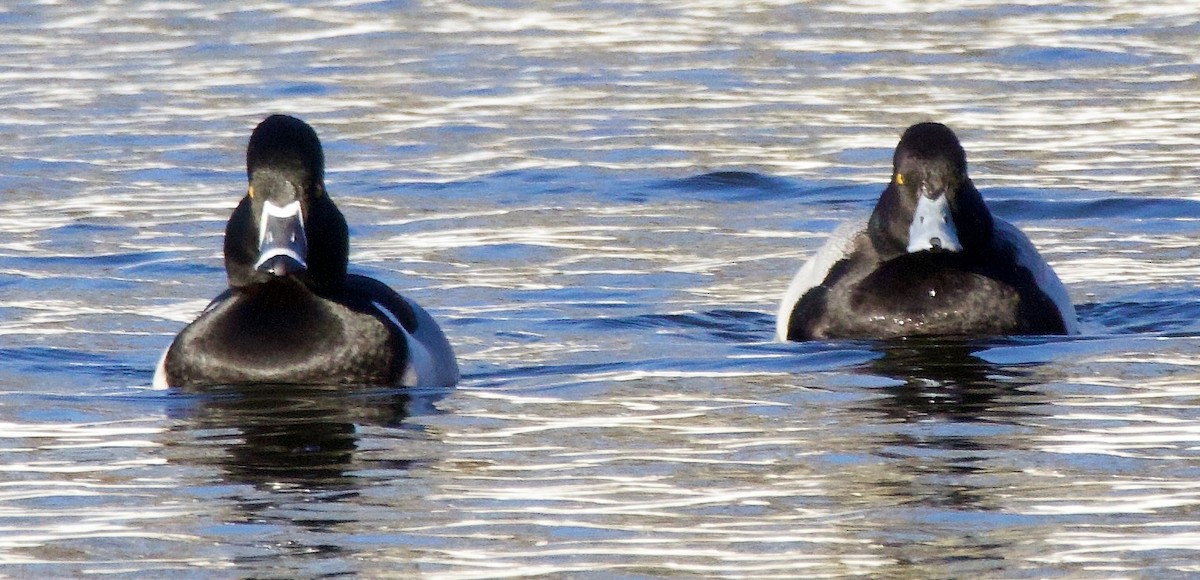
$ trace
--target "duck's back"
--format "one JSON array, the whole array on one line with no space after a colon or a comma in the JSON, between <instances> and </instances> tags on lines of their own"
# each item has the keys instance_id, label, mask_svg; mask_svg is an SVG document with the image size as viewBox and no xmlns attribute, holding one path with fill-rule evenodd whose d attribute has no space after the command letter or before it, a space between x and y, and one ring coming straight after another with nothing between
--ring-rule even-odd
<instances>
[{"instance_id":1,"label":"duck's back","mask_svg":"<svg viewBox=\"0 0 1200 580\"><path fill-rule=\"evenodd\" d=\"M831 266L820 284L806 290L788 315L787 339L796 340L823 338L885 338L905 336L946 335L1067 334L1076 332L1074 311L1062 285L1025 236L1014 227L997 218L995 242L987 250L967 253L926 251L904 254L881 261L861 245Z\"/></svg>"},{"instance_id":2,"label":"duck's back","mask_svg":"<svg viewBox=\"0 0 1200 580\"><path fill-rule=\"evenodd\" d=\"M182 331L168 350L164 362L164 370L172 386L253 383L336 384L377 384L393 382L400 371L404 342L395 339L368 304L360 306L331 301L314 294L301 284L288 280L280 281L232 290L212 304L201 316Z\"/></svg>"}]
</instances>

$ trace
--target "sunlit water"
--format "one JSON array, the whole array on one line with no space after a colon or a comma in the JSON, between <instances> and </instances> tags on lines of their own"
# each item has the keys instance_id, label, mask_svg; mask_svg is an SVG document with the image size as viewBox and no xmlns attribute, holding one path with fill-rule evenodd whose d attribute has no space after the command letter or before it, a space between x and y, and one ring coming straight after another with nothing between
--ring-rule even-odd
<instances>
[{"instance_id":1,"label":"sunlit water","mask_svg":"<svg viewBox=\"0 0 1200 580\"><path fill-rule=\"evenodd\" d=\"M1200 342L1200 179L1200 15L1188 2L732 2L340 2L291 4L239 2L48 3L0 12L0 470L0 574L18 576L364 577L774 577L864 575L895 578L1181 576L1200 572ZM253 125L271 111L298 114L313 124L326 143L330 189L353 226L353 265L417 299L439 318L459 355L465 380L454 390L224 389L193 393L150 390L152 366L172 336L224 287L219 245L224 221L244 189L243 147ZM1085 333L1079 338L781 344L771 342L775 304L792 274L840 220L866 214L888 175L891 150L906 125L931 118L951 124L965 141L974 178L996 213L1023 227L1058 271L1077 304Z\"/></svg>"}]
</instances>

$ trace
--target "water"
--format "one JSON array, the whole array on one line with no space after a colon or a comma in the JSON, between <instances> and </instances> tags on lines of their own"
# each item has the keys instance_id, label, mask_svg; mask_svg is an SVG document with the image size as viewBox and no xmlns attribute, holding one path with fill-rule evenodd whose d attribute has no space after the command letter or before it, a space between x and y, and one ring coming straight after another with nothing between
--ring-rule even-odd
<instances>
[{"instance_id":1,"label":"water","mask_svg":"<svg viewBox=\"0 0 1200 580\"><path fill-rule=\"evenodd\" d=\"M343 575L452 578L544 577L1181 577L1200 572L1200 290L1200 200L1197 196L1200 16L1187 3L935 2L308 2L44 3L0 11L0 192L0 574L35 577L310 577ZM225 284L219 254L223 223L245 186L242 159L250 128L271 111L298 114L315 126L327 147L329 188L352 225L352 263L415 298L439 318L459 355L465 380L451 391L220 389L199 393L152 391L151 370L162 348ZM1024 228L1062 277L1079 309L1084 335L1074 338L778 344L771 342L775 304L793 273L840 220L867 212L888 174L891 150L906 125L933 118L956 128L968 151L973 176L996 213Z\"/></svg>"}]
</instances>

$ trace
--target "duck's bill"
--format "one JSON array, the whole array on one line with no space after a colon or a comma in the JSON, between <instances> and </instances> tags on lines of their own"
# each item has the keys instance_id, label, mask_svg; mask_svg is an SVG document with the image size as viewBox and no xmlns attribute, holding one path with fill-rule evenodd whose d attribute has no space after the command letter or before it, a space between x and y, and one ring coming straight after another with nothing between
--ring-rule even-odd
<instances>
[{"instance_id":1,"label":"duck's bill","mask_svg":"<svg viewBox=\"0 0 1200 580\"><path fill-rule=\"evenodd\" d=\"M259 226L259 255L255 266L256 270L276 276L285 276L307 269L307 244L301 207L299 201L280 207L268 201L264 204Z\"/></svg>"},{"instance_id":2,"label":"duck's bill","mask_svg":"<svg viewBox=\"0 0 1200 580\"><path fill-rule=\"evenodd\" d=\"M911 253L928 250L957 252L962 250L947 199L944 195L933 199L920 195L909 231L907 251Z\"/></svg>"}]
</instances>

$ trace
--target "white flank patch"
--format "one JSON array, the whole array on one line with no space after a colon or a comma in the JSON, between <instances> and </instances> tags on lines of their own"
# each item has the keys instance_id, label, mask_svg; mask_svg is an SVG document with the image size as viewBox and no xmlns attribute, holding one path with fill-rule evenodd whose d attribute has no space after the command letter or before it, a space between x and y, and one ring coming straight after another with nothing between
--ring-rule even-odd
<instances>
[{"instance_id":1,"label":"white flank patch","mask_svg":"<svg viewBox=\"0 0 1200 580\"><path fill-rule=\"evenodd\" d=\"M452 350L446 338L436 323L426 311L407 298L401 297L413 310L417 323L417 331L411 335L392 312L377 302L371 302L398 330L405 337L408 355L401 378L401 384L410 387L446 387L457 383L460 377L458 366Z\"/></svg>"},{"instance_id":2,"label":"white flank patch","mask_svg":"<svg viewBox=\"0 0 1200 580\"><path fill-rule=\"evenodd\" d=\"M1028 270L1033 276L1036 284L1056 305L1064 321L1067 334L1079 334L1079 328L1076 313L1066 288L1056 274L1039 254L1036 248L1024 233L1014 226L999 218L994 217L994 232L996 243L1006 244L1014 250L1015 259L1018 265Z\"/></svg>"},{"instance_id":3,"label":"white flank patch","mask_svg":"<svg viewBox=\"0 0 1200 580\"><path fill-rule=\"evenodd\" d=\"M858 220L853 220L842 223L818 250L801 268L791 282L779 306L776 323L776 337L778 341L786 341L790 317L796 303L812 288L822 283L833 265L848 255L853 250L855 238L865 230L865 224Z\"/></svg>"}]
</instances>

